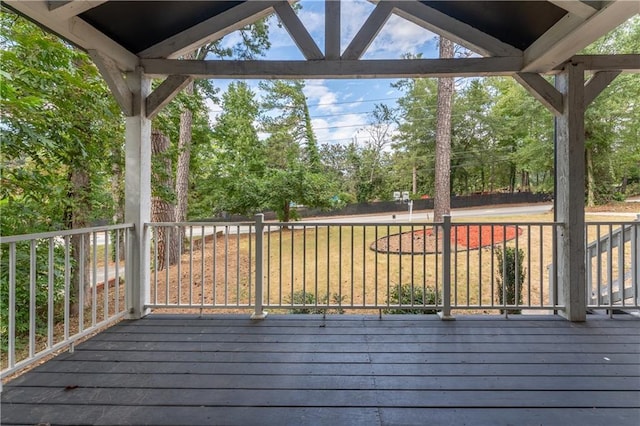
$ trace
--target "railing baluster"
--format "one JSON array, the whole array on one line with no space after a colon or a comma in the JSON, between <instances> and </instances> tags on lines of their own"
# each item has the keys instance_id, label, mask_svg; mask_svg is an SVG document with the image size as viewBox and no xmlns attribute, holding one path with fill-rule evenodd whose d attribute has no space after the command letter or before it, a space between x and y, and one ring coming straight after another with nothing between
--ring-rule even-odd
<instances>
[{"instance_id":1,"label":"railing baluster","mask_svg":"<svg viewBox=\"0 0 640 426\"><path fill-rule=\"evenodd\" d=\"M105 240L103 257L104 263L104 270L103 293L103 310L104 308L103 316L103 320L106 320L109 316L109 262L108 258L109 252L109 235L108 231L104 231L104 238Z\"/></svg>"},{"instance_id":2,"label":"railing baluster","mask_svg":"<svg viewBox=\"0 0 640 426\"><path fill-rule=\"evenodd\" d=\"M255 214L256 253L255 257L256 261L255 283L256 287L255 293L254 312L251 318L254 319L264 319L268 313L263 310L263 302L264 298L263 291L263 284L264 274L263 270L264 260L264 255L263 236L264 230L263 226L264 216L263 214Z\"/></svg>"},{"instance_id":3,"label":"railing baluster","mask_svg":"<svg viewBox=\"0 0 640 426\"><path fill-rule=\"evenodd\" d=\"M92 315L92 319L91 326L94 327L97 322L97 256L97 233L93 231L92 236L92 269L93 273L92 282ZM83 265L80 265L80 275L84 275L84 269ZM80 236L81 240L85 237ZM82 307L79 309L83 309Z\"/></svg>"},{"instance_id":4,"label":"railing baluster","mask_svg":"<svg viewBox=\"0 0 640 426\"><path fill-rule=\"evenodd\" d=\"M443 232L443 254L442 259L443 267L442 265L443 273L443 304L442 311L439 312L439 315L442 320L450 320L455 318L451 314L451 216L447 215L444 215L442 224L441 224Z\"/></svg>"},{"instance_id":5,"label":"railing baluster","mask_svg":"<svg viewBox=\"0 0 640 426\"><path fill-rule=\"evenodd\" d=\"M13 368L16 362L15 358L16 344L16 243L9 243L9 295L8 318L9 322L8 339L8 368Z\"/></svg>"},{"instance_id":6,"label":"railing baluster","mask_svg":"<svg viewBox=\"0 0 640 426\"><path fill-rule=\"evenodd\" d=\"M55 271L54 264L54 239L49 237L48 242L48 300L47 323L47 347L50 348L54 345L54 275Z\"/></svg>"}]
</instances>

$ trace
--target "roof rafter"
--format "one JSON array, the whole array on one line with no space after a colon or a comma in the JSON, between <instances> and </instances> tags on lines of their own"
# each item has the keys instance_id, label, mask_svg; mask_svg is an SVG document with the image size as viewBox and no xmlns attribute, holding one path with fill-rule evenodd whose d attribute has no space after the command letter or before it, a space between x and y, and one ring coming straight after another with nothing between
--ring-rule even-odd
<instances>
[{"instance_id":1,"label":"roof rafter","mask_svg":"<svg viewBox=\"0 0 640 426\"><path fill-rule=\"evenodd\" d=\"M598 9L591 4L589 4L580 0L547 0L550 2L563 9L584 19L586 19L593 15Z\"/></svg>"},{"instance_id":2,"label":"roof rafter","mask_svg":"<svg viewBox=\"0 0 640 426\"><path fill-rule=\"evenodd\" d=\"M550 29L524 52L525 63L524 72L544 72L566 61L577 52L584 48L615 27L621 24L640 11L640 2L618 0L606 4L588 19L583 19L576 15L570 13Z\"/></svg>"},{"instance_id":3,"label":"roof rafter","mask_svg":"<svg viewBox=\"0 0 640 426\"><path fill-rule=\"evenodd\" d=\"M246 1L218 15L212 17L155 45L148 48L138 54L141 58L175 58L194 50L200 46L219 39L230 33L273 13L273 6L281 2L278 1L266 0L264 1Z\"/></svg>"},{"instance_id":4,"label":"roof rafter","mask_svg":"<svg viewBox=\"0 0 640 426\"><path fill-rule=\"evenodd\" d=\"M68 1L49 1L49 10L61 19L67 19L80 14L104 3L108 0L70 0Z\"/></svg>"},{"instance_id":5,"label":"roof rafter","mask_svg":"<svg viewBox=\"0 0 640 426\"><path fill-rule=\"evenodd\" d=\"M274 7L275 11L287 31L307 60L319 60L325 57L289 3L285 1L275 4Z\"/></svg>"},{"instance_id":6,"label":"roof rafter","mask_svg":"<svg viewBox=\"0 0 640 426\"><path fill-rule=\"evenodd\" d=\"M87 50L97 50L109 56L112 60L116 62L121 70L130 71L135 69L139 62L139 58L111 39L78 17L72 17L68 19L62 19L49 11L48 2L41 1L3 0L3 3L22 14L28 16L53 32Z\"/></svg>"},{"instance_id":7,"label":"roof rafter","mask_svg":"<svg viewBox=\"0 0 640 426\"><path fill-rule=\"evenodd\" d=\"M403 1L393 2L395 8L394 13L430 31L437 33L462 46L482 55L489 56L515 56L522 55L522 51L487 34L469 25L447 15L420 2L411 0L413 1Z\"/></svg>"}]
</instances>

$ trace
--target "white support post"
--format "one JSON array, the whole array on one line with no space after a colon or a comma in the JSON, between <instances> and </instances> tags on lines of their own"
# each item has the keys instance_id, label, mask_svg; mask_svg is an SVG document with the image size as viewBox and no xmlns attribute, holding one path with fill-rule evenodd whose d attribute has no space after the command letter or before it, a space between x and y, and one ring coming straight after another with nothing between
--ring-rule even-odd
<instances>
[{"instance_id":1,"label":"white support post","mask_svg":"<svg viewBox=\"0 0 640 426\"><path fill-rule=\"evenodd\" d=\"M264 214L256 214L255 217L256 253L255 257L256 261L255 278L255 308L254 312L251 316L251 320L261 320L266 318L267 312L263 310L263 284L264 276L263 269L264 261L263 240L264 224L263 226L264 218Z\"/></svg>"},{"instance_id":2,"label":"white support post","mask_svg":"<svg viewBox=\"0 0 640 426\"><path fill-rule=\"evenodd\" d=\"M443 215L442 232L442 260L443 264L442 269L442 282L443 292L442 296L443 302L443 310L437 313L441 320L455 320L455 317L451 315L451 215Z\"/></svg>"},{"instance_id":3,"label":"white support post","mask_svg":"<svg viewBox=\"0 0 640 426\"><path fill-rule=\"evenodd\" d=\"M557 221L561 223L561 228L558 232L556 257L558 286L564 292L560 299L565 301L565 311L560 313L572 322L586 321L585 244L585 183L584 100L584 69L582 64L568 63L556 81L557 87L563 96L563 113L558 116L556 150L557 156L556 179L557 184L556 203Z\"/></svg>"},{"instance_id":4,"label":"white support post","mask_svg":"<svg viewBox=\"0 0 640 426\"><path fill-rule=\"evenodd\" d=\"M126 266L126 304L128 311L128 318L133 319L141 318L148 313L145 308L149 295L150 263L149 238L144 225L150 221L150 210L151 142L151 122L147 117L145 109L147 97L151 89L151 80L144 75L141 67L128 75L127 80L133 94L133 115L126 118L125 161L125 222L134 224L128 243Z\"/></svg>"}]
</instances>

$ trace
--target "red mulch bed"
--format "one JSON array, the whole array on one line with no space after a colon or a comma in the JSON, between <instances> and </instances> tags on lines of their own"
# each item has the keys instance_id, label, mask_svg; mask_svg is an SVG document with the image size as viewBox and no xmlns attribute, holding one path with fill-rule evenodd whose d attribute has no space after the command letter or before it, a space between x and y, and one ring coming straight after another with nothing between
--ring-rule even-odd
<instances>
[{"instance_id":1,"label":"red mulch bed","mask_svg":"<svg viewBox=\"0 0 640 426\"><path fill-rule=\"evenodd\" d=\"M452 225L451 236L452 249L459 250L472 250L497 244L514 239L518 235L522 235L522 229L515 226L465 225ZM438 236L439 241L436 241L436 234L433 228L424 230L420 230L387 236L379 239L370 246L372 250L385 253L406 254L424 254L442 252L441 232Z\"/></svg>"}]
</instances>

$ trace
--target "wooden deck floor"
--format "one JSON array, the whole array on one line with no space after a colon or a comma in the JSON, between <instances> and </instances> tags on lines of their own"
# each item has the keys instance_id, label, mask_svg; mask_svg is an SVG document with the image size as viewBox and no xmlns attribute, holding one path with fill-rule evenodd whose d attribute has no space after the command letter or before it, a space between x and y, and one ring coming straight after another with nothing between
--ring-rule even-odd
<instances>
[{"instance_id":1,"label":"wooden deck floor","mask_svg":"<svg viewBox=\"0 0 640 426\"><path fill-rule=\"evenodd\" d=\"M139 321L122 322L77 347L74 353L63 354L5 385L2 395L1 424L49 424L300 425L304 424L357 425L427 424L432 425L640 425L640 320L627 315L611 319L590 317L585 324L573 324L555 317L469 317L443 323L433 316L390 316L382 318L344 315L328 316L271 316L263 321L251 321L245 316L221 316L197 317L152 315Z\"/></svg>"}]
</instances>

